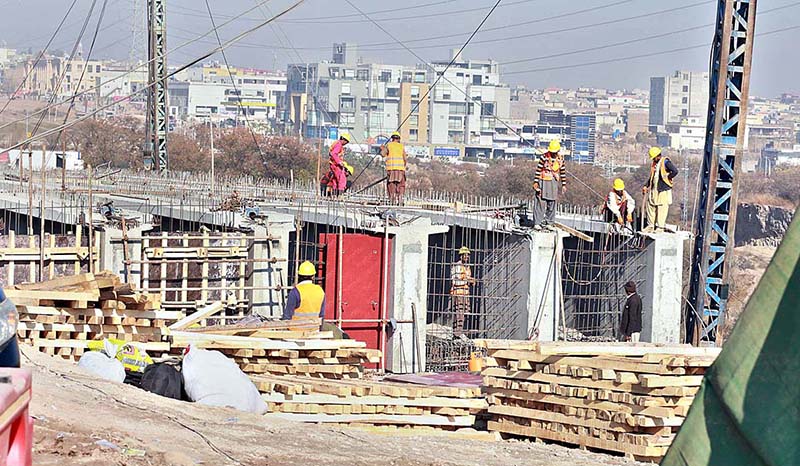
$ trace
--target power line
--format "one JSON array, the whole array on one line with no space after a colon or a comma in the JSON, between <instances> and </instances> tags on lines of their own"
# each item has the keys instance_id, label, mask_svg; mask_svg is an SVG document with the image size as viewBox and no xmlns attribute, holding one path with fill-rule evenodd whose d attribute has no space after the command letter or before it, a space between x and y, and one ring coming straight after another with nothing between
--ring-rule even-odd
<instances>
[{"instance_id":1,"label":"power line","mask_svg":"<svg viewBox=\"0 0 800 466\"><path fill-rule=\"evenodd\" d=\"M127 76L134 73L143 68L146 68L156 58L153 58L136 66L121 74L102 83L77 94L76 97L100 89L102 85L106 85L112 82L122 79ZM214 29L200 36L184 43L166 52L165 57L196 42L214 32ZM67 99L56 103L50 103L30 115L38 115L63 104L71 99ZM255 0L258 2L256 6L242 12L242 16L254 10L260 6L271 0ZM25 121L26 118L16 119L0 126L0 130L12 125ZM223 27L235 20L235 18L219 25L218 29ZM238 41L238 40L226 42L226 48ZM257 29L264 25L258 25L249 31ZM297 3L301 3L305 0L301 0ZM135 93L128 96L129 97L135 95Z\"/></svg>"},{"instance_id":2,"label":"power line","mask_svg":"<svg viewBox=\"0 0 800 466\"><path fill-rule=\"evenodd\" d=\"M263 163L266 165L267 161L266 158L256 137L250 122L248 112L242 105L242 95L237 86L234 78L225 52L222 46L221 38L217 29L211 8L208 0L205 0L205 2L210 20L218 43L221 49L220 51L233 87L236 94L237 101L237 106L240 112L244 114L246 124Z\"/></svg>"},{"instance_id":3,"label":"power line","mask_svg":"<svg viewBox=\"0 0 800 466\"><path fill-rule=\"evenodd\" d=\"M55 38L62 28L64 24L78 0L73 0L67 11L63 17L55 31L51 34L50 38L45 46L38 55L31 68L27 71L22 80L15 90L12 96L16 95L22 88L27 81L33 71L36 68ZM0 110L0 116L7 108L12 100L10 96L8 100Z\"/></svg>"},{"instance_id":4,"label":"power line","mask_svg":"<svg viewBox=\"0 0 800 466\"><path fill-rule=\"evenodd\" d=\"M204 60L223 49L227 48L241 39L246 36L292 11L306 1L304 0L297 0L297 1L269 19L242 32L233 38L227 41L221 46L215 48L170 72L166 77L168 79ZM5 149L6 151L18 148L35 140L41 139L75 125L117 104L117 102L113 102L97 108L93 111L86 114L66 124L61 125L26 139L12 146ZM155 83L150 82L140 89L125 96L126 99L132 97L145 91Z\"/></svg>"},{"instance_id":5,"label":"power line","mask_svg":"<svg viewBox=\"0 0 800 466\"><path fill-rule=\"evenodd\" d=\"M554 66L550 67L524 70L505 72L504 75L522 74L535 73L559 70L579 68L589 66L627 61L643 58L647 58L662 55L681 52L695 49L708 47L708 43L695 45L664 50L648 53L634 55L603 60L565 65ZM800 25L795 25L763 33L756 33L755 36L760 37L767 36L791 30L800 29Z\"/></svg>"}]
</instances>

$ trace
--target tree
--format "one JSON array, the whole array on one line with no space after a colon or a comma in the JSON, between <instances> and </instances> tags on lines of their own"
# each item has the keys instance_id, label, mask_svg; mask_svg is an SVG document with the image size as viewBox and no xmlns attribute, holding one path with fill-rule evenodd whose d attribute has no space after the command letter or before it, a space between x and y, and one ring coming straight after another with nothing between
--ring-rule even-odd
<instances>
[{"instance_id":1,"label":"tree","mask_svg":"<svg viewBox=\"0 0 800 466\"><path fill-rule=\"evenodd\" d=\"M113 120L98 120L88 119L78 123L66 132L66 137L69 145L81 152L84 163L96 166L110 162L112 167L139 169L143 167L142 145L144 140L144 131L138 121L130 118Z\"/></svg>"}]
</instances>

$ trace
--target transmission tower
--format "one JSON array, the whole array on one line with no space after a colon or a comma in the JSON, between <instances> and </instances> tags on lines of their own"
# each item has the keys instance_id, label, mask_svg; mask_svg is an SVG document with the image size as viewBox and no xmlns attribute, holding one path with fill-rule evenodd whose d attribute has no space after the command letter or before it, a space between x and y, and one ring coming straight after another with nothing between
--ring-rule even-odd
<instances>
[{"instance_id":1,"label":"transmission tower","mask_svg":"<svg viewBox=\"0 0 800 466\"><path fill-rule=\"evenodd\" d=\"M146 0L131 0L132 12L131 34L132 40L128 58L129 64L135 66L145 58L144 52L146 40L146 25L145 6Z\"/></svg>"},{"instance_id":2,"label":"transmission tower","mask_svg":"<svg viewBox=\"0 0 800 466\"><path fill-rule=\"evenodd\" d=\"M165 0L148 0L148 60L149 68L148 79L149 89L148 93L147 130L147 139L145 143L145 165L154 168L157 164L159 171L163 172L168 168L167 145L168 120L167 105L167 76L166 51L166 27Z\"/></svg>"}]
</instances>

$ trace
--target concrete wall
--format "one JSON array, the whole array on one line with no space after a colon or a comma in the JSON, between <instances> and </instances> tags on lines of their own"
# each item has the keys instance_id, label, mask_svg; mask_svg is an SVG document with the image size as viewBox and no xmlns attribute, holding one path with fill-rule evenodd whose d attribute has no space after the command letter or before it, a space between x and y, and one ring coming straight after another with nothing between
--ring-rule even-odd
<instances>
[{"instance_id":1,"label":"concrete wall","mask_svg":"<svg viewBox=\"0 0 800 466\"><path fill-rule=\"evenodd\" d=\"M516 337L520 339L537 338L541 341L555 341L557 334L558 318L558 311L561 305L561 270L558 256L561 252L564 233L552 232L531 232L528 237L528 260L525 272L528 277L527 284L527 312L520 316L518 326L520 334Z\"/></svg>"},{"instance_id":2,"label":"concrete wall","mask_svg":"<svg viewBox=\"0 0 800 466\"><path fill-rule=\"evenodd\" d=\"M684 243L688 238L687 233L661 233L648 236L652 238L643 257L646 262L646 278L639 291L643 301L643 328L640 341L646 342L667 343L681 343L681 320L684 307L684 302L682 297L683 255Z\"/></svg>"}]
</instances>

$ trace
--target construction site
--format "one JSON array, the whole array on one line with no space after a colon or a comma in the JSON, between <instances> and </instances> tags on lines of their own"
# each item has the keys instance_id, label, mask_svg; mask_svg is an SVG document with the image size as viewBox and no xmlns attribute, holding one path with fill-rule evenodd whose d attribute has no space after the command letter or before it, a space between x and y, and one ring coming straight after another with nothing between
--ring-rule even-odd
<instances>
[{"instance_id":1,"label":"construction site","mask_svg":"<svg viewBox=\"0 0 800 466\"><path fill-rule=\"evenodd\" d=\"M652 228L621 229L595 208L556 203L552 222L535 222L540 194L517 198L406 191L397 203L382 182L327 196L318 182L180 173L168 169L168 130L165 1L148 0L149 58L147 171L89 166L84 170L50 169L41 141L59 128L31 134L14 146L22 154L0 174L0 285L17 312L8 324L19 343L22 370L2 377L16 401L5 407L1 426L11 439L0 457L8 464L33 464L216 465L355 464L480 465L793 464L796 445L779 454L762 436L765 416L752 417L751 397L770 393L756 381L775 376L769 358L797 321L785 311L798 302L791 290L797 283L798 225L795 221L733 333L722 334L729 294L738 182L744 136L756 0L719 0L711 66L708 130L692 231L647 219ZM796 399L788 388L756 408L775 416L797 415ZM651 190L673 178L652 148ZM640 297L640 328L625 332L632 295ZM168 395L167 379L152 379L156 366L180 380L183 387ZM310 311L302 288L316 284L322 293ZM783 353L780 363L797 369L797 358ZM108 360L125 370L112 375Z\"/></svg>"}]
</instances>

